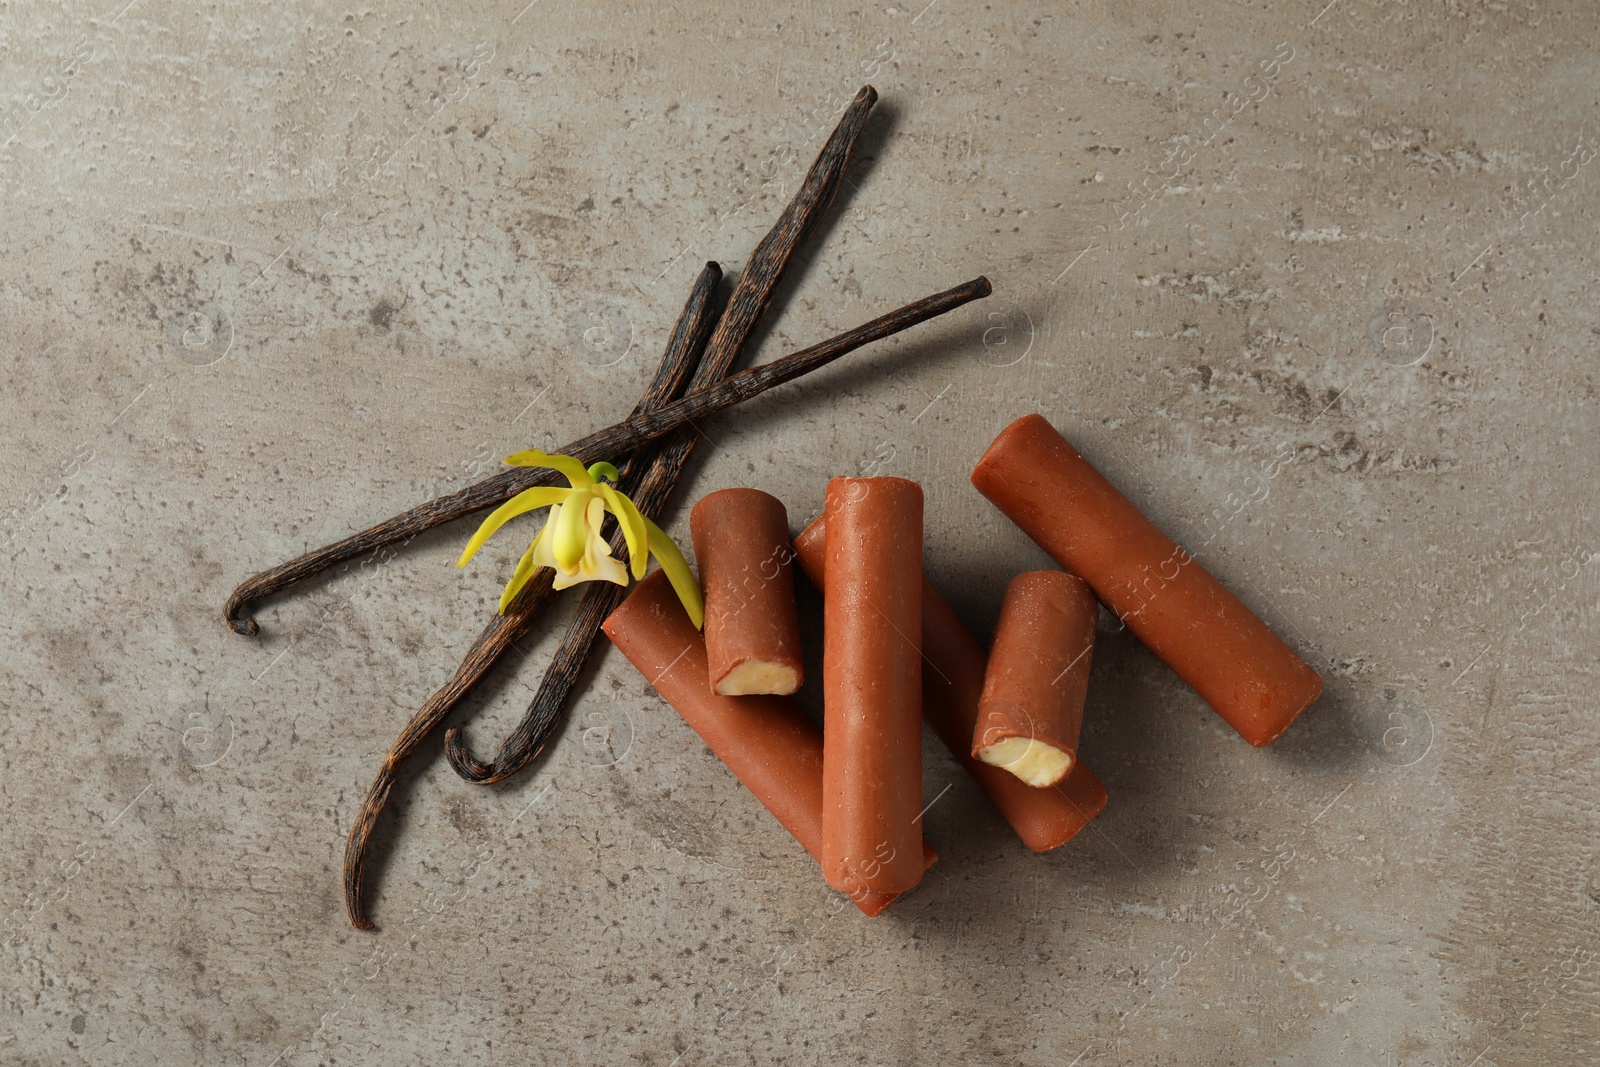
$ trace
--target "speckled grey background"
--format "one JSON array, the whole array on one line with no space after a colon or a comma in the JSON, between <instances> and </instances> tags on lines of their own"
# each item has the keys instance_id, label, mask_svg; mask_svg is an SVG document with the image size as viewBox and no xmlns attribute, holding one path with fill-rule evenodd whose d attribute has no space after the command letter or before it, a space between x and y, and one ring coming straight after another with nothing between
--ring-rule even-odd
<instances>
[{"instance_id":1,"label":"speckled grey background","mask_svg":"<svg viewBox=\"0 0 1600 1067\"><path fill-rule=\"evenodd\" d=\"M1582 4L1446 2L839 4L180 4L113 0L0 11L0 239L3 790L0 1062L50 1064L581 1063L1580 1064L1600 1056L1600 725L1596 721L1596 178L1598 13ZM1328 694L1271 750L1251 750L1136 642L1107 622L1096 655L1083 752L1111 791L1104 817L1058 854L1028 854L934 741L925 750L926 829L942 855L921 886L878 921L841 910L813 864L618 655L607 653L547 760L503 789L463 785L429 746L380 831L373 935L344 925L336 871L353 810L397 727L454 669L524 542L512 535L457 572L461 525L264 605L260 639L234 637L218 621L224 595L244 575L490 471L513 448L556 445L623 413L646 379L697 266L714 257L734 272L787 198L845 98L869 79L884 97L826 231L806 252L752 358L769 359L980 272L997 293L970 313L881 345L713 422L670 526L686 542L685 502L723 485L769 488L804 521L831 474L881 472L925 483L928 569L977 630L989 632L1006 578L1045 559L966 483L972 461L1008 419L1038 409L1325 673ZM519 716L550 647L548 635L461 717L482 745Z\"/></svg>"}]
</instances>

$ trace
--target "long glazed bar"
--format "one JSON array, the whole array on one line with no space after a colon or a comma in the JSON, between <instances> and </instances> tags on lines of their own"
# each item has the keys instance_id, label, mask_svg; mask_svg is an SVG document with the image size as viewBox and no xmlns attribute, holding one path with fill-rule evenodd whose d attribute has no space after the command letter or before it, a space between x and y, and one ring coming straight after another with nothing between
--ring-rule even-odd
<instances>
[{"instance_id":1,"label":"long glazed bar","mask_svg":"<svg viewBox=\"0 0 1600 1067\"><path fill-rule=\"evenodd\" d=\"M1323 690L1320 676L1208 572L1145 517L1039 414L1022 417L1002 431L978 462L971 476L974 485L1064 568L1084 579L1125 624L1252 745L1263 746L1276 739Z\"/></svg>"},{"instance_id":2,"label":"long glazed bar","mask_svg":"<svg viewBox=\"0 0 1600 1067\"><path fill-rule=\"evenodd\" d=\"M823 740L821 732L792 699L780 696L722 696L708 686L705 640L690 621L664 574L658 571L646 577L604 623L604 632L663 698L671 704L719 758L820 864L823 857ZM843 889L862 912L872 917L883 911L899 894L873 892L860 883L850 883ZM916 844L919 871L934 862L935 855L919 837Z\"/></svg>"},{"instance_id":3,"label":"long glazed bar","mask_svg":"<svg viewBox=\"0 0 1600 1067\"><path fill-rule=\"evenodd\" d=\"M1084 761L1077 760L1065 779L1052 788L1033 788L1001 768L987 764L971 755L972 740L985 679L986 655L980 643L925 575L921 591L922 718L978 785L1028 848L1042 853L1069 842L1103 810L1107 801L1106 789ZM797 560L817 589L825 589L827 528L825 515L817 519L793 541Z\"/></svg>"},{"instance_id":4,"label":"long glazed bar","mask_svg":"<svg viewBox=\"0 0 1600 1067\"><path fill-rule=\"evenodd\" d=\"M825 514L827 521L823 678L824 706L824 876L839 890L858 880L875 892L903 892L919 882L923 871L916 852L921 804L921 606L923 495L917 483L893 477L838 478L827 483Z\"/></svg>"}]
</instances>

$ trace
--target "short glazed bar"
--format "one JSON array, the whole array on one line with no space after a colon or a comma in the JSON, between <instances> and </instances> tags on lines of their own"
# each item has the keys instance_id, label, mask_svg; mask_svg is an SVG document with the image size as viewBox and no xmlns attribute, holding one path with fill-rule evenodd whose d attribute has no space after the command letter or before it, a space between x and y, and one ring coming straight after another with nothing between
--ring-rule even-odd
<instances>
[{"instance_id":1,"label":"short glazed bar","mask_svg":"<svg viewBox=\"0 0 1600 1067\"><path fill-rule=\"evenodd\" d=\"M793 694L802 682L803 662L794 592L786 508L776 497L756 489L730 488L707 494L691 510L690 525L705 602L705 636L712 688L722 695Z\"/></svg>"},{"instance_id":2,"label":"short glazed bar","mask_svg":"<svg viewBox=\"0 0 1600 1067\"><path fill-rule=\"evenodd\" d=\"M1069 773L1076 757L1099 606L1086 582L1062 571L1033 571L1017 575L1008 585L992 644L971 752L988 764L1001 767L1033 787L1053 786Z\"/></svg>"}]
</instances>

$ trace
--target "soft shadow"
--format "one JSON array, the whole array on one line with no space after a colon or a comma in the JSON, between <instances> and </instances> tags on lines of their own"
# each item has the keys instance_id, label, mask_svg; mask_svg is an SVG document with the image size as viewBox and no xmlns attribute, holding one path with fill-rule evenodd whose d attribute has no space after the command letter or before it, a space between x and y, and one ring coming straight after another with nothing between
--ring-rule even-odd
<instances>
[{"instance_id":1,"label":"soft shadow","mask_svg":"<svg viewBox=\"0 0 1600 1067\"><path fill-rule=\"evenodd\" d=\"M1323 667L1324 691L1320 698L1299 715L1291 727L1262 753L1292 773L1303 771L1335 779L1346 779L1372 768L1375 762L1387 762L1403 766L1409 757L1403 749L1390 742L1419 744L1430 737L1405 737L1407 731L1420 736L1405 712L1361 696L1349 680L1330 676Z\"/></svg>"}]
</instances>

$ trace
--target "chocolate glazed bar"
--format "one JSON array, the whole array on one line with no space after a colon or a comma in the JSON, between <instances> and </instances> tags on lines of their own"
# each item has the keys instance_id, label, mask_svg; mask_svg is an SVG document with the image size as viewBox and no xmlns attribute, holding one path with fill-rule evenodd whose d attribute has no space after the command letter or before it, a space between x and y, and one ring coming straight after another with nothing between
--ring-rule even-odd
<instances>
[{"instance_id":1,"label":"chocolate glazed bar","mask_svg":"<svg viewBox=\"0 0 1600 1067\"><path fill-rule=\"evenodd\" d=\"M917 847L921 806L921 597L923 498L918 484L899 478L833 478L827 486L825 514L829 525L824 613L824 801L823 816L824 876L839 889L858 879L875 892L901 892L914 886L923 874Z\"/></svg>"},{"instance_id":2,"label":"chocolate glazed bar","mask_svg":"<svg viewBox=\"0 0 1600 1067\"><path fill-rule=\"evenodd\" d=\"M708 685L705 645L663 573L658 571L647 577L605 621L603 631L722 761L814 858L822 861L822 808L823 742L821 732L792 699L779 696L721 696ZM898 895L874 892L857 881L842 889L867 916L879 915ZM937 857L918 835L917 854L923 869Z\"/></svg>"},{"instance_id":3,"label":"chocolate glazed bar","mask_svg":"<svg viewBox=\"0 0 1600 1067\"><path fill-rule=\"evenodd\" d=\"M705 602L705 636L712 688L722 695L792 694L800 687L803 663L792 573L792 549L789 543L786 510L780 500L760 490L733 487L704 496L691 511L690 525Z\"/></svg>"},{"instance_id":4,"label":"chocolate glazed bar","mask_svg":"<svg viewBox=\"0 0 1600 1067\"><path fill-rule=\"evenodd\" d=\"M1008 585L991 649L971 752L986 763L1005 769L1031 786L1053 786L1067 775L1075 761L1099 608L1091 590L1080 578L1058 571L1032 571L1018 575Z\"/></svg>"},{"instance_id":5,"label":"chocolate glazed bar","mask_svg":"<svg viewBox=\"0 0 1600 1067\"><path fill-rule=\"evenodd\" d=\"M926 576L922 582L922 717L975 781L1029 849L1040 852L1052 850L1073 839L1105 806L1108 797L1104 786L1083 760L1077 760L1065 779L1052 788L1033 788L1003 769L984 763L971 755L971 746L985 675L986 656L982 646ZM793 541L799 564L819 590L825 585L827 528L825 515L816 520Z\"/></svg>"},{"instance_id":6,"label":"chocolate glazed bar","mask_svg":"<svg viewBox=\"0 0 1600 1067\"><path fill-rule=\"evenodd\" d=\"M997 437L972 471L972 483L1065 569L1083 578L1129 628L1252 745L1264 746L1280 735L1322 693L1322 678L1199 564L1157 528L1069 444L1044 418L1036 414L1015 421Z\"/></svg>"}]
</instances>

